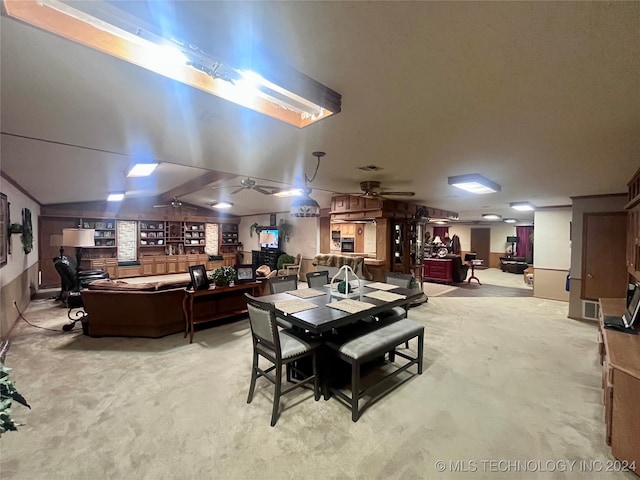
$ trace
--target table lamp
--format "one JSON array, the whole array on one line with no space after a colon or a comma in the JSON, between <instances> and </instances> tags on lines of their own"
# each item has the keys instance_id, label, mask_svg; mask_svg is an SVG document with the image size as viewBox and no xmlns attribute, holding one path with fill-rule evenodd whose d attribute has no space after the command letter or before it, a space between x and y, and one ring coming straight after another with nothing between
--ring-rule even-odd
<instances>
[{"instance_id":1,"label":"table lamp","mask_svg":"<svg viewBox=\"0 0 640 480\"><path fill-rule=\"evenodd\" d=\"M96 230L92 229L70 228L65 228L63 231L62 245L65 246L76 247L76 275L79 284L79 274L81 267L80 267L82 255L82 249L85 247L91 247L95 246L94 235Z\"/></svg>"}]
</instances>

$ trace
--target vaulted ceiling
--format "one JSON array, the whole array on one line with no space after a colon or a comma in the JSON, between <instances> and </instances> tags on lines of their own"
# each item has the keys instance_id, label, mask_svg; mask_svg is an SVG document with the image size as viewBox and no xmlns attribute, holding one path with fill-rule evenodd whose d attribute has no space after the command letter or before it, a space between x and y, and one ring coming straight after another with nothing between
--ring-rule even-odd
<instances>
[{"instance_id":1,"label":"vaulted ceiling","mask_svg":"<svg viewBox=\"0 0 640 480\"><path fill-rule=\"evenodd\" d=\"M325 150L311 196L327 207L332 193L358 192L362 180L381 180L383 189L417 192L411 201L460 213L461 220L474 221L487 211L524 220L533 218L509 210L509 202L530 201L541 207L571 204L570 197L625 192L626 184L640 163L640 2L196 2L117 2L118 6L157 25L167 10L177 32L189 41L223 57L237 60L267 52L343 95L341 113L302 130L7 17L1 17L1 169L43 204L103 200L109 191L126 190L128 198L149 197L150 203L177 195L182 201L202 206L223 198L234 203L230 213L240 215L287 211L290 201L247 190L230 195L243 178L250 176L262 184L280 186L299 184L304 174L311 175L317 163L311 152ZM446 184L448 176L478 172L503 186L500 193L483 196L468 195ZM124 169L135 158L155 158L162 163L151 179L133 181L124 177ZM382 168L375 173L358 169L369 164Z\"/></svg>"}]
</instances>

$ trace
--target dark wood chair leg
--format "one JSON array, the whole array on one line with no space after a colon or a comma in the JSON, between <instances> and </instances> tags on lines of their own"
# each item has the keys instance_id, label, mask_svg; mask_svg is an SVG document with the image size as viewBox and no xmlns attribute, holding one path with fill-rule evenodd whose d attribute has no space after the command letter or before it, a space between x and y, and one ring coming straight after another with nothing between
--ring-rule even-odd
<instances>
[{"instance_id":1,"label":"dark wood chair leg","mask_svg":"<svg viewBox=\"0 0 640 480\"><path fill-rule=\"evenodd\" d=\"M254 350L252 366L252 371L250 384L250 388L247 400L247 403L251 403L253 396L257 377L258 359L258 355Z\"/></svg>"},{"instance_id":2,"label":"dark wood chair leg","mask_svg":"<svg viewBox=\"0 0 640 480\"><path fill-rule=\"evenodd\" d=\"M278 416L279 403L281 394L282 365L276 365L275 378L276 381L275 386L275 391L273 405L272 415L271 422L271 426L275 426Z\"/></svg>"}]
</instances>

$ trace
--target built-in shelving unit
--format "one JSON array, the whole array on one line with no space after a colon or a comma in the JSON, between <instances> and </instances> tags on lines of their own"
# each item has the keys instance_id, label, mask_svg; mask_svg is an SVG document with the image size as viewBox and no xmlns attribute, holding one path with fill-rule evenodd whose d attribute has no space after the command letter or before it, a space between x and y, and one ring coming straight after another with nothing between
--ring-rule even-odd
<instances>
[{"instance_id":1,"label":"built-in shelving unit","mask_svg":"<svg viewBox=\"0 0 640 480\"><path fill-rule=\"evenodd\" d=\"M111 249L116 248L117 244L116 237L115 219L82 219L80 222L81 227L87 229L94 229L94 238L95 246L90 248L109 248Z\"/></svg>"},{"instance_id":2,"label":"built-in shelving unit","mask_svg":"<svg viewBox=\"0 0 640 480\"><path fill-rule=\"evenodd\" d=\"M201 222L184 222L184 243L185 249L191 250L195 250L195 253L203 253L206 242L205 237L205 223Z\"/></svg>"},{"instance_id":3,"label":"built-in shelving unit","mask_svg":"<svg viewBox=\"0 0 640 480\"><path fill-rule=\"evenodd\" d=\"M166 245L165 230L165 222L159 221L139 221L139 244L140 248L157 247L163 247Z\"/></svg>"},{"instance_id":4,"label":"built-in shelving unit","mask_svg":"<svg viewBox=\"0 0 640 480\"><path fill-rule=\"evenodd\" d=\"M219 247L220 253L233 253L237 252L239 244L238 237L238 224L220 224L220 242Z\"/></svg>"}]
</instances>

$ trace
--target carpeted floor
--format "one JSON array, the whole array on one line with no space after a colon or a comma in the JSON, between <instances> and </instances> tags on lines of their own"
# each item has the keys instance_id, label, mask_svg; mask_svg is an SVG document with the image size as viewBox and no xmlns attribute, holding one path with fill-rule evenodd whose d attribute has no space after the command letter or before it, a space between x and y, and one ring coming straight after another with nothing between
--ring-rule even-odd
<instances>
[{"instance_id":1,"label":"carpeted floor","mask_svg":"<svg viewBox=\"0 0 640 480\"><path fill-rule=\"evenodd\" d=\"M273 387L264 380L259 381L253 404L246 404L251 360L251 339L247 319L200 330L190 345L181 333L160 339L90 338L77 331L68 333L58 330L66 321L66 311L49 300L35 300L24 315L32 322L57 331L40 330L22 323L17 328L6 361L17 387L32 405L32 410L14 405L14 418L25 424L1 437L1 479L295 479L312 477L377 479L522 478L638 478L630 473L604 472L585 475L580 462L606 462L613 459L606 444L595 324L567 319L567 303L529 297L435 297L409 312L409 317L425 325L425 366L423 375L414 377L365 411L358 423L351 422L349 410L336 400L314 402L310 392L302 391L283 398L281 416L275 428L269 426ZM489 282L488 270L482 272L483 286Z\"/></svg>"}]
</instances>

